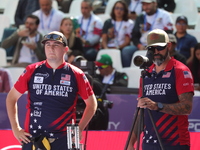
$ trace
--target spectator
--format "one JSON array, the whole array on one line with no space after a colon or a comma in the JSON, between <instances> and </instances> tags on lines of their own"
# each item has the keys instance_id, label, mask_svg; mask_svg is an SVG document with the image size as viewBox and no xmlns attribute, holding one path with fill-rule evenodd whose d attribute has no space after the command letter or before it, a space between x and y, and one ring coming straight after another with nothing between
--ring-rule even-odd
<instances>
[{"instance_id":1,"label":"spectator","mask_svg":"<svg viewBox=\"0 0 200 150\"><path fill-rule=\"evenodd\" d=\"M39 17L40 21L39 28L38 26L38 31L44 35L52 31L59 31L60 27L61 20L64 18L64 13L56 9L52 8L52 0L39 0L40 8L40 9L32 13L35 15Z\"/></svg>"},{"instance_id":2,"label":"spectator","mask_svg":"<svg viewBox=\"0 0 200 150\"><path fill-rule=\"evenodd\" d=\"M158 7L161 8L162 8L167 11L173 13L175 9L176 5L175 1L173 0L157 0L158 2Z\"/></svg>"},{"instance_id":3,"label":"spectator","mask_svg":"<svg viewBox=\"0 0 200 150\"><path fill-rule=\"evenodd\" d=\"M73 51L80 51L81 54L83 52L83 48L81 39L80 38L75 36L73 25L73 20L69 18L63 18L61 22L60 28L60 32L64 34L67 39L67 40L69 44L69 49Z\"/></svg>"},{"instance_id":4,"label":"spectator","mask_svg":"<svg viewBox=\"0 0 200 150\"><path fill-rule=\"evenodd\" d=\"M101 36L102 27L103 25L101 19L97 16L92 13L92 2L89 0L83 0L81 4L81 9L82 15L78 17L78 22L80 26L76 31L76 35L81 38L83 44L83 48L84 56L88 61L94 61L96 60L96 56L99 49L99 45Z\"/></svg>"},{"instance_id":5,"label":"spectator","mask_svg":"<svg viewBox=\"0 0 200 150\"><path fill-rule=\"evenodd\" d=\"M46 59L45 58L43 47L41 43L42 37L42 35L37 31L38 27L40 21L38 17L34 15L28 15L25 22L25 27L16 31L10 36L3 41L2 42L2 47L6 49L7 48L14 45L15 47L15 49L12 62L12 66L21 67L25 67L30 64Z\"/></svg>"},{"instance_id":6,"label":"spectator","mask_svg":"<svg viewBox=\"0 0 200 150\"><path fill-rule=\"evenodd\" d=\"M67 137L66 125L72 123L72 120L75 119L76 104L78 95L79 95L83 98L86 105L83 115L79 122L79 133L81 139L82 132L85 128L95 113L97 106L96 98L89 82L85 75L81 70L74 66L69 64L64 61L64 56L68 49L67 45L67 41L63 34L57 31L53 31L46 35L42 41L45 48L46 60L27 66L24 74L20 76L18 80L7 96L6 103L8 114L13 132L15 137L22 145L22 150L41 149L47 149L43 147L43 138L46 146L48 143L48 149L55 150L68 150L68 140L71 137ZM22 94L28 90L27 117L24 124L26 124L25 129L22 129L18 121L17 103ZM69 141L70 142L74 143L74 141Z\"/></svg>"},{"instance_id":7,"label":"spectator","mask_svg":"<svg viewBox=\"0 0 200 150\"><path fill-rule=\"evenodd\" d=\"M197 43L194 48L194 54L193 54L194 56L192 60L188 65L192 73L194 80L194 86L195 90L196 90L200 91L200 43Z\"/></svg>"},{"instance_id":8,"label":"spectator","mask_svg":"<svg viewBox=\"0 0 200 150\"><path fill-rule=\"evenodd\" d=\"M123 67L129 67L131 62L132 57L133 53L138 49L134 46L132 46L130 45L131 37L131 32L133 28L133 21L129 19L128 18L128 9L126 3L123 1L117 1L114 5L111 12L111 19L106 20L103 27L102 40L102 46L104 49L113 48L119 49L121 50L121 54L122 62Z\"/></svg>"},{"instance_id":9,"label":"spectator","mask_svg":"<svg viewBox=\"0 0 200 150\"><path fill-rule=\"evenodd\" d=\"M168 34L169 38L170 43L171 41L171 46L169 48L169 52L170 56L172 56L176 59L183 63L184 64L186 64L186 60L185 56L184 56L175 50L176 48L177 41L175 35L173 34Z\"/></svg>"},{"instance_id":10,"label":"spectator","mask_svg":"<svg viewBox=\"0 0 200 150\"><path fill-rule=\"evenodd\" d=\"M187 33L188 23L188 21L186 17L184 16L179 16L178 18L177 16L175 27L176 27L176 31L175 35L177 39L177 43L176 50L180 53L185 56L187 60L186 63L187 64L188 64L193 60L194 54L193 56L194 52L194 48L197 43L197 39L193 36Z\"/></svg>"},{"instance_id":11,"label":"spectator","mask_svg":"<svg viewBox=\"0 0 200 150\"><path fill-rule=\"evenodd\" d=\"M100 73L101 74L97 74L97 77L103 84L108 86L109 87L110 85L115 86L122 86L127 87L128 83L128 75L127 77L126 73L119 72L114 68L113 68L112 64L112 60L110 56L106 54L103 54L99 60L95 61L96 66L97 66Z\"/></svg>"},{"instance_id":12,"label":"spectator","mask_svg":"<svg viewBox=\"0 0 200 150\"><path fill-rule=\"evenodd\" d=\"M144 11L141 15L137 17L133 30L132 35L132 40L135 46L137 46L139 50L144 50L146 45L147 45L147 41L146 39L149 32L154 29L162 29L169 33L172 33L173 31L173 21L170 15L167 11L157 8L157 4L156 0L142 0L142 7Z\"/></svg>"},{"instance_id":13,"label":"spectator","mask_svg":"<svg viewBox=\"0 0 200 150\"><path fill-rule=\"evenodd\" d=\"M0 68L0 93L8 93L10 90L12 86L12 82L11 77L8 71L4 68Z\"/></svg>"},{"instance_id":14,"label":"spectator","mask_svg":"<svg viewBox=\"0 0 200 150\"><path fill-rule=\"evenodd\" d=\"M24 24L26 17L31 14L35 11L39 9L40 9L39 2L39 0L19 0L17 8L15 14L15 25L18 29L19 27L19 26Z\"/></svg>"}]
</instances>

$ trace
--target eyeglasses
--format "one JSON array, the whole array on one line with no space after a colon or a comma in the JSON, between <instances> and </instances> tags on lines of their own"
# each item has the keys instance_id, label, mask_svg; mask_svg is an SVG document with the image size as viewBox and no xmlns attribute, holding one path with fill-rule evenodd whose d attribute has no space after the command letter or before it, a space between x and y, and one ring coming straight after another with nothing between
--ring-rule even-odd
<instances>
[{"instance_id":1,"label":"eyeglasses","mask_svg":"<svg viewBox=\"0 0 200 150\"><path fill-rule=\"evenodd\" d=\"M148 50L153 51L155 51L156 48L158 51L161 51L165 49L167 45L165 46L154 46L156 47L152 46L150 46L146 49Z\"/></svg>"},{"instance_id":2,"label":"eyeglasses","mask_svg":"<svg viewBox=\"0 0 200 150\"><path fill-rule=\"evenodd\" d=\"M115 11L116 10L124 11L124 8L120 7L115 7Z\"/></svg>"},{"instance_id":3,"label":"eyeglasses","mask_svg":"<svg viewBox=\"0 0 200 150\"><path fill-rule=\"evenodd\" d=\"M101 69L99 70L104 69L108 67L108 65L101 65L103 66L98 66L98 69Z\"/></svg>"},{"instance_id":4,"label":"eyeglasses","mask_svg":"<svg viewBox=\"0 0 200 150\"><path fill-rule=\"evenodd\" d=\"M188 24L184 23L176 23L176 25L181 26L186 26Z\"/></svg>"},{"instance_id":5,"label":"eyeglasses","mask_svg":"<svg viewBox=\"0 0 200 150\"><path fill-rule=\"evenodd\" d=\"M43 43L47 41L45 40L53 40L58 41L64 44L65 47L67 45L62 36L55 34L47 34L49 35L45 35L43 41L42 40Z\"/></svg>"}]
</instances>

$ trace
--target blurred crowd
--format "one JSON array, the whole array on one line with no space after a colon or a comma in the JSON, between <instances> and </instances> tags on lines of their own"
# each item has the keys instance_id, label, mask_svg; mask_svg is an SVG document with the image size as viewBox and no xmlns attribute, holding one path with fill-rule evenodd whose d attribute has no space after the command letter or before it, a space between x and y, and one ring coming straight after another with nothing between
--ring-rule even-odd
<instances>
[{"instance_id":1,"label":"blurred crowd","mask_svg":"<svg viewBox=\"0 0 200 150\"><path fill-rule=\"evenodd\" d=\"M80 7L81 15L67 18L65 14L69 12L70 6L73 0L57 0L59 9L52 8L52 0L19 0L15 15L15 30L1 41L1 47L12 54L12 62L0 70L0 92L7 92L13 83L2 83L8 81L13 82L9 78L9 72L6 72L6 68L11 67L25 67L28 65L45 59L44 50L41 41L44 35L52 31L60 31L65 35L68 41L69 50L65 57L66 62L72 63L76 60L77 56L82 56L85 60L96 63L99 74L99 78L102 83L113 84L116 80L117 86L121 86L121 81L127 81L123 85L127 87L128 78L134 77L134 75L129 77L123 71L120 79L115 80L114 73L118 72L118 68L113 68L113 64L112 59L108 56L102 55L101 59L97 60L98 52L107 49L118 49L121 53L122 67L126 68L131 66L133 54L137 51L144 50L146 49L146 38L148 33L152 30L157 28L165 30L169 35L171 44L170 55L188 66L191 70L194 78L196 90L200 90L200 45L195 37L187 33L188 25L188 20L186 16L180 15L174 22L169 14L173 12L176 6L175 0L120 0L115 2L111 10L110 16L107 20L103 21L101 19L93 10L95 0L83 0ZM102 6L106 6L108 1L104 0L100 0ZM11 85L8 87L3 85Z\"/></svg>"}]
</instances>

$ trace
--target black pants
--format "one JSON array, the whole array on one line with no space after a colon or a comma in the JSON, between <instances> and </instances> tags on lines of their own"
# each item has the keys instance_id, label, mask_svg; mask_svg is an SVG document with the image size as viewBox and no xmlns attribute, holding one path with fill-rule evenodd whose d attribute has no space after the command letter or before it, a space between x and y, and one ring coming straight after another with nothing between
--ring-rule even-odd
<instances>
[{"instance_id":1,"label":"black pants","mask_svg":"<svg viewBox=\"0 0 200 150\"><path fill-rule=\"evenodd\" d=\"M186 145L182 145L180 146L163 146L164 148L164 150L190 150L190 146ZM143 143L142 145L142 149L145 150L161 150L160 145L148 144Z\"/></svg>"},{"instance_id":2,"label":"black pants","mask_svg":"<svg viewBox=\"0 0 200 150\"><path fill-rule=\"evenodd\" d=\"M50 142L51 148L51 150L68 150L67 143L67 137L65 136L63 137L58 139L51 143ZM22 145L22 150L32 150L32 141L31 143L25 144Z\"/></svg>"}]
</instances>

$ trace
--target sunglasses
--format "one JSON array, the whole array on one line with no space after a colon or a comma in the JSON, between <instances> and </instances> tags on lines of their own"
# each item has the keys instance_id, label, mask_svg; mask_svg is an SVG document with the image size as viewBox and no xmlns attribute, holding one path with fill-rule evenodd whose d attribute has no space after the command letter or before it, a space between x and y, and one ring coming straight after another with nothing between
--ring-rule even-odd
<instances>
[{"instance_id":1,"label":"sunglasses","mask_svg":"<svg viewBox=\"0 0 200 150\"><path fill-rule=\"evenodd\" d=\"M62 36L55 34L48 34L50 35L45 35L43 41L49 40L53 40L58 41L63 43L65 47L67 45Z\"/></svg>"},{"instance_id":2,"label":"sunglasses","mask_svg":"<svg viewBox=\"0 0 200 150\"><path fill-rule=\"evenodd\" d=\"M124 11L124 8L120 7L115 7L115 11L116 10Z\"/></svg>"},{"instance_id":3,"label":"sunglasses","mask_svg":"<svg viewBox=\"0 0 200 150\"><path fill-rule=\"evenodd\" d=\"M152 46L147 47L147 50L154 51L155 51L155 49L159 51L161 51L165 49L167 45L165 46L154 46L156 47Z\"/></svg>"},{"instance_id":4,"label":"sunglasses","mask_svg":"<svg viewBox=\"0 0 200 150\"><path fill-rule=\"evenodd\" d=\"M176 23L176 25L181 26L186 26L188 24L184 23Z\"/></svg>"},{"instance_id":5,"label":"sunglasses","mask_svg":"<svg viewBox=\"0 0 200 150\"><path fill-rule=\"evenodd\" d=\"M98 69L101 69L99 70L104 69L108 67L108 65L101 65L103 66L98 66Z\"/></svg>"}]
</instances>

